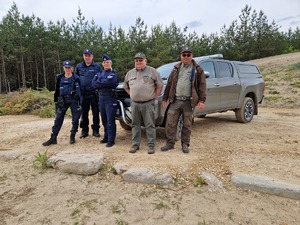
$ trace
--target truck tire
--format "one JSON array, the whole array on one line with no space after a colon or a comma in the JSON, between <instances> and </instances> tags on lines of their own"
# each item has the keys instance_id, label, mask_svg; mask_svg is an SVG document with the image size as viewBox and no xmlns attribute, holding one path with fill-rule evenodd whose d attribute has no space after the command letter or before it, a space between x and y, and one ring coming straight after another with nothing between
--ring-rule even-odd
<instances>
[{"instance_id":1,"label":"truck tire","mask_svg":"<svg viewBox=\"0 0 300 225\"><path fill-rule=\"evenodd\" d=\"M132 128L132 127L126 124L123 120L119 120L119 122L122 128L126 130L131 130Z\"/></svg>"},{"instance_id":2,"label":"truck tire","mask_svg":"<svg viewBox=\"0 0 300 225\"><path fill-rule=\"evenodd\" d=\"M247 123L251 121L254 115L255 106L254 102L250 97L246 97L244 100L244 101L241 108L236 111L235 114L237 121L243 123Z\"/></svg>"}]
</instances>

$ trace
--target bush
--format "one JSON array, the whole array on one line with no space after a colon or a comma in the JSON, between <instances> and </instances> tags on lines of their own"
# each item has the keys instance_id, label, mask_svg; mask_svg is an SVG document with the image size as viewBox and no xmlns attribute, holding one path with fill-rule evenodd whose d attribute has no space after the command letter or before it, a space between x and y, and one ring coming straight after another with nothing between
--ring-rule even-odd
<instances>
[{"instance_id":1,"label":"bush","mask_svg":"<svg viewBox=\"0 0 300 225\"><path fill-rule=\"evenodd\" d=\"M0 115L15 115L29 113L33 113L40 110L44 107L49 107L53 109L54 105L53 100L53 92L48 91L47 89L43 89L40 91L33 90L29 89L25 89L17 92L12 92L8 94L4 95L1 95L0 100Z\"/></svg>"}]
</instances>

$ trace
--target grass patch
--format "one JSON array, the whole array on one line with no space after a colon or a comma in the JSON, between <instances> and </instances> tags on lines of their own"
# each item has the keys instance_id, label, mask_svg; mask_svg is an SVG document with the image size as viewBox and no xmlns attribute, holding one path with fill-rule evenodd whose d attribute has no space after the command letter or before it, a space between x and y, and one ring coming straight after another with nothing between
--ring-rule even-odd
<instances>
[{"instance_id":1,"label":"grass patch","mask_svg":"<svg viewBox=\"0 0 300 225\"><path fill-rule=\"evenodd\" d=\"M291 64L290 67L291 70L300 70L300 63L294 63L296 64Z\"/></svg>"},{"instance_id":2,"label":"grass patch","mask_svg":"<svg viewBox=\"0 0 300 225\"><path fill-rule=\"evenodd\" d=\"M126 208L122 201L120 199L117 204L112 206L112 210L113 214L120 214L124 212L126 212Z\"/></svg>"},{"instance_id":3,"label":"grass patch","mask_svg":"<svg viewBox=\"0 0 300 225\"><path fill-rule=\"evenodd\" d=\"M290 85L296 88L300 88L300 82L293 82L295 83L291 83Z\"/></svg>"},{"instance_id":4,"label":"grass patch","mask_svg":"<svg viewBox=\"0 0 300 225\"><path fill-rule=\"evenodd\" d=\"M7 175L5 174L6 175L0 176L0 182L4 181L8 179Z\"/></svg>"},{"instance_id":5,"label":"grass patch","mask_svg":"<svg viewBox=\"0 0 300 225\"><path fill-rule=\"evenodd\" d=\"M169 209L171 208L166 204L164 202L160 201L161 202L156 202L152 203L155 207L154 206L154 210Z\"/></svg>"},{"instance_id":6,"label":"grass patch","mask_svg":"<svg viewBox=\"0 0 300 225\"><path fill-rule=\"evenodd\" d=\"M118 218L116 218L115 224L118 225L128 225L128 223L123 220L122 220Z\"/></svg>"},{"instance_id":7,"label":"grass patch","mask_svg":"<svg viewBox=\"0 0 300 225\"><path fill-rule=\"evenodd\" d=\"M88 212L92 211L95 211L95 204L99 202L95 199L90 199L92 200L88 200L80 204L80 205L82 208L86 208L90 211Z\"/></svg>"},{"instance_id":8,"label":"grass patch","mask_svg":"<svg viewBox=\"0 0 300 225\"><path fill-rule=\"evenodd\" d=\"M81 211L77 208L73 210L71 214L70 214L72 218L73 218L77 217L80 212Z\"/></svg>"},{"instance_id":9,"label":"grass patch","mask_svg":"<svg viewBox=\"0 0 300 225\"><path fill-rule=\"evenodd\" d=\"M36 115L42 118L51 118L55 117L55 105L53 99L54 93L47 90L48 89L43 89L40 91L29 89L22 89L22 90L0 95L0 115L16 115L27 114L27 113ZM71 118L71 112L69 108L66 114L66 117Z\"/></svg>"},{"instance_id":10,"label":"grass patch","mask_svg":"<svg viewBox=\"0 0 300 225\"><path fill-rule=\"evenodd\" d=\"M1 95L0 108L0 115L6 115L8 114L13 115L17 115L22 114L31 113L42 108L43 107L52 104L53 100L53 93L52 93L46 89L42 89L42 91L37 91L29 89L23 89L17 92L12 92L8 94L4 95Z\"/></svg>"},{"instance_id":11,"label":"grass patch","mask_svg":"<svg viewBox=\"0 0 300 225\"><path fill-rule=\"evenodd\" d=\"M203 186L203 185L207 185L207 183L205 179L200 176L199 177L197 176L193 184L195 188L196 187Z\"/></svg>"},{"instance_id":12,"label":"grass patch","mask_svg":"<svg viewBox=\"0 0 300 225\"><path fill-rule=\"evenodd\" d=\"M33 157L35 158L33 162L33 163L35 167L39 167L43 169L46 169L50 167L48 164L48 155L46 150L44 153L37 152L39 153Z\"/></svg>"},{"instance_id":13,"label":"grass patch","mask_svg":"<svg viewBox=\"0 0 300 225\"><path fill-rule=\"evenodd\" d=\"M280 96L266 96L265 99L266 101L273 102L278 102L283 99L282 98L281 96Z\"/></svg>"},{"instance_id":14,"label":"grass patch","mask_svg":"<svg viewBox=\"0 0 300 225\"><path fill-rule=\"evenodd\" d=\"M269 94L273 95L277 95L280 94L278 91L274 90L269 90Z\"/></svg>"}]
</instances>

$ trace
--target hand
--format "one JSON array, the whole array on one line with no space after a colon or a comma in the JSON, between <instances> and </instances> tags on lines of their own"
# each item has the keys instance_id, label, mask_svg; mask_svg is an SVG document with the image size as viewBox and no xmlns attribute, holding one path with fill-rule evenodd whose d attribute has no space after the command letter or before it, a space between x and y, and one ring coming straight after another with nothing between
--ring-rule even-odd
<instances>
[{"instance_id":1,"label":"hand","mask_svg":"<svg viewBox=\"0 0 300 225\"><path fill-rule=\"evenodd\" d=\"M199 109L197 110L200 110L204 108L205 108L205 103L203 102L199 102L196 107Z\"/></svg>"},{"instance_id":2,"label":"hand","mask_svg":"<svg viewBox=\"0 0 300 225\"><path fill-rule=\"evenodd\" d=\"M167 102L166 101L162 101L162 107L166 107L167 106Z\"/></svg>"},{"instance_id":3,"label":"hand","mask_svg":"<svg viewBox=\"0 0 300 225\"><path fill-rule=\"evenodd\" d=\"M76 92L74 95L74 99L78 101L80 99L78 94Z\"/></svg>"}]
</instances>

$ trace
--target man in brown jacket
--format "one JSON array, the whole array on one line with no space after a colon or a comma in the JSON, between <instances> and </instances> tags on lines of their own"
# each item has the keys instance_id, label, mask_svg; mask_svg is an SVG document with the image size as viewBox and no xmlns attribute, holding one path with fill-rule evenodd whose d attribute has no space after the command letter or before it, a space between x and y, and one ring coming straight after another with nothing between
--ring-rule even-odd
<instances>
[{"instance_id":1,"label":"man in brown jacket","mask_svg":"<svg viewBox=\"0 0 300 225\"><path fill-rule=\"evenodd\" d=\"M163 97L162 106L167 107L167 101L169 101L170 105L167 116L166 127L167 142L165 146L161 147L161 151L167 151L174 148L176 139L177 125L180 117L182 114L183 124L181 138L182 151L185 153L189 153L190 138L192 126L193 112L193 108L196 107L200 110L205 107L206 93L206 78L203 69L194 61L193 56L192 49L188 47L184 47L181 52L180 59L181 57L181 62L175 65L168 79L167 85Z\"/></svg>"}]
</instances>

